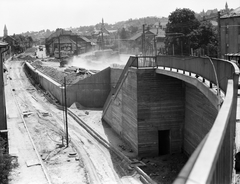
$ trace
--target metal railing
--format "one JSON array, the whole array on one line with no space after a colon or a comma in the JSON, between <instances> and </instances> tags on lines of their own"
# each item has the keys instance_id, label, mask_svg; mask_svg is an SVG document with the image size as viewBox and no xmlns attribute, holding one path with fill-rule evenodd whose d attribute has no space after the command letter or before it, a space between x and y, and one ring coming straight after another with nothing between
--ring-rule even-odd
<instances>
[{"instance_id":1,"label":"metal railing","mask_svg":"<svg viewBox=\"0 0 240 184\"><path fill-rule=\"evenodd\" d=\"M239 73L239 69L236 64L233 63L226 60L218 59L214 59L212 58L212 63L209 60L209 57L197 57L175 56L177 57L169 56L157 56L156 61L156 65L159 66L173 68L180 70L183 70L183 72L187 71L191 73L194 73L206 79L215 84L217 84L216 78L215 75L212 64L213 62L218 78L219 87L226 93L227 86L228 82L228 79L233 79L233 74L238 73Z\"/></svg>"},{"instance_id":2,"label":"metal railing","mask_svg":"<svg viewBox=\"0 0 240 184\"><path fill-rule=\"evenodd\" d=\"M111 90L107 98L103 108L103 113L102 117L104 116L113 98L117 94L123 83L125 78L127 77L127 74L129 67L134 67L139 69L140 68L155 68L156 66L156 57L154 56L141 56L137 57L131 56L129 59L122 72L115 87Z\"/></svg>"},{"instance_id":3,"label":"metal railing","mask_svg":"<svg viewBox=\"0 0 240 184\"><path fill-rule=\"evenodd\" d=\"M139 69L148 67L152 68L159 67L174 69L177 71L181 70L184 75L186 71L191 77L191 73L201 76L203 80L207 79L210 83L211 88L212 83L218 86L226 94L225 99L214 123L212 128L195 150L182 170L175 181L176 184L180 183L181 184L188 183L186 184L197 183L231 183L233 164L233 153L235 133L235 127L237 103L237 95L239 75L239 69L236 64L222 59L214 59L207 57L202 57L162 56L151 57L145 56L139 57L131 57L124 69L116 87L111 92L104 106L103 116L110 104L112 95L115 94L122 84L129 67L134 67Z\"/></svg>"},{"instance_id":4,"label":"metal railing","mask_svg":"<svg viewBox=\"0 0 240 184\"><path fill-rule=\"evenodd\" d=\"M150 68L148 67L152 68L156 67L156 57L154 56L137 56L139 57L135 57L135 59L131 65L131 67L142 68Z\"/></svg>"},{"instance_id":5,"label":"metal railing","mask_svg":"<svg viewBox=\"0 0 240 184\"><path fill-rule=\"evenodd\" d=\"M239 68L233 63L225 60L217 59L211 59L211 62L208 57L201 58L197 57L181 57L157 56L156 61L157 67L160 67L181 70L185 73L186 70L189 74L194 73L208 80L216 85L219 84L219 86L226 94L224 102L210 131L198 146L193 153L178 176L174 183L178 184L207 183L231 183L233 164L233 153L235 133L236 112L237 106L237 95L239 75Z\"/></svg>"}]
</instances>

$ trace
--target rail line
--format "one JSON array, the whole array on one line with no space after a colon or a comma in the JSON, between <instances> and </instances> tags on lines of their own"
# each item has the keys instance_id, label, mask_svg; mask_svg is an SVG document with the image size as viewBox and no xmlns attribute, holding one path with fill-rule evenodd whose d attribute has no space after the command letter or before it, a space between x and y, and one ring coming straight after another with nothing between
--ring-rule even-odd
<instances>
[{"instance_id":1,"label":"rail line","mask_svg":"<svg viewBox=\"0 0 240 184\"><path fill-rule=\"evenodd\" d=\"M25 93L26 90L23 87L20 89L22 96L19 95L17 96L12 92L20 114L23 121L26 129L30 138L31 142L34 146L33 146L39 161L40 161L41 166L43 169L45 177L46 176L48 184L51 184L52 182L50 178L46 168L38 151L31 136L31 134L28 128L23 116L23 112L30 110L37 114L37 112L28 100L28 98ZM96 168L92 161L88 156L88 154L85 149L81 146L81 142L76 141L72 139L71 138L71 142L74 146L79 156L84 157L84 161L88 162L85 165L91 173L89 174L91 182L91 183L96 184L103 184L102 180L101 179L96 171ZM63 121L56 121L61 128L57 127L49 120L48 119L48 124L49 128L52 128L59 132L59 129L63 130L62 124L58 123ZM17 81L21 81L22 84L21 86L25 86L22 82L25 81L23 76L21 76L23 78ZM43 108L46 108L45 104L39 101L39 103L45 107ZM16 88L11 85L12 89L16 90L14 89ZM42 117L37 117L41 119L46 119ZM80 147L81 149L81 154L78 148ZM56 113L52 112L50 113L54 114ZM32 98L36 100L38 99L34 98ZM57 115L56 117L60 119ZM23 106L22 108L19 106ZM19 100L16 99L18 98ZM20 74L21 75L21 71Z\"/></svg>"},{"instance_id":2,"label":"rail line","mask_svg":"<svg viewBox=\"0 0 240 184\"><path fill-rule=\"evenodd\" d=\"M85 164L84 164L90 172L89 175L91 182L91 183L96 184L101 184L105 183L102 178L101 176L102 175L97 172L98 168L93 164L93 162L89 156L88 152L86 150L82 144L81 138L75 133L74 133L75 135L74 136L79 138L79 140L73 139L71 135L71 142L79 156L83 158ZM53 113L50 109L48 109L50 113L50 111L51 111L51 113L56 115L55 119L56 118L61 121L56 121L62 128L63 130L63 124L58 123L63 121L62 120L61 117L54 112ZM46 95L44 95L45 98L52 104L53 104L53 101ZM34 82L31 78L31 77L27 75L27 72L26 74L31 83L34 84ZM35 85L35 86L38 90L42 91L42 89L38 87L40 86ZM54 106L58 109L61 110L60 106ZM41 104L44 106L45 106L45 104ZM46 108L48 108L47 106Z\"/></svg>"},{"instance_id":3,"label":"rail line","mask_svg":"<svg viewBox=\"0 0 240 184\"><path fill-rule=\"evenodd\" d=\"M45 177L47 181L48 184L52 184L52 182L45 166L43 162L41 157L40 156L38 151L37 150L36 145L35 145L28 128L26 123L23 117L23 112L25 112L21 110L20 105L15 94L14 94L12 90L11 93L14 99L14 101L17 107L19 115L20 115L22 121L27 132L27 134L30 140L35 152L42 169ZM11 81L9 79L9 83L12 89L14 89Z\"/></svg>"},{"instance_id":4,"label":"rail line","mask_svg":"<svg viewBox=\"0 0 240 184\"><path fill-rule=\"evenodd\" d=\"M80 118L73 112L68 108L67 111L70 116L82 127L96 140L106 148L114 153L118 159L119 158L122 162L122 164L121 171L125 173L126 175L130 173L127 173L126 170L128 170L132 172L137 172L140 176L140 180L144 183L151 184L155 184L156 182L151 179L144 171L137 166L135 166L131 160L126 156L111 145L94 130L89 126ZM63 110L63 106L56 103L52 98L47 95L45 95L45 97L50 103L55 105L59 110ZM32 84L36 84L35 83L31 77L29 75L28 78ZM42 90L37 85L36 87L40 90ZM75 144L76 145L77 144L72 141L74 145ZM28 73L26 72L25 72L26 74ZM95 167L94 165L93 168Z\"/></svg>"}]
</instances>

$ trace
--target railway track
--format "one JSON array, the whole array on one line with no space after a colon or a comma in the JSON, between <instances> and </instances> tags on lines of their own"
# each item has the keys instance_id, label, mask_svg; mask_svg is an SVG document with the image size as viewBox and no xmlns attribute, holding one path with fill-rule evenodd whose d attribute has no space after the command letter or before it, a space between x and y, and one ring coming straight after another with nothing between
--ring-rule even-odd
<instances>
[{"instance_id":1,"label":"railway track","mask_svg":"<svg viewBox=\"0 0 240 184\"><path fill-rule=\"evenodd\" d=\"M103 149L96 141L93 134L89 135L86 133L85 128L81 127L81 131L78 124L74 124L75 120L73 119L69 124L70 139L71 139L70 143L75 147L78 154L84 161L84 166L88 172L87 174L91 183L101 184L102 183L122 183L113 168L111 172L112 167L108 162L105 156ZM24 74L20 71L15 73L20 73L20 76L14 76L13 79L18 81L18 86L12 86L15 94L16 101L18 101L20 112L23 117L23 114L28 114L29 111L33 115L37 115L40 120L42 119L47 120L49 129L51 129L57 132L64 132L64 127L62 121L61 110L56 111L49 108L49 104L45 102L35 94L36 91L33 86L29 82ZM35 109L38 103L43 107L43 111L47 112L51 114L51 118L42 116L39 109ZM42 162L42 160L38 152L39 160ZM32 101L35 101L35 105L32 105ZM46 175L49 175L46 168ZM22 70L22 66L17 69ZM34 150L37 150L36 145ZM44 168L44 163L41 164ZM75 116L73 113L71 117ZM26 128L27 126L26 122L25 124ZM78 132L74 131L78 129ZM29 134L30 138L31 136L30 132ZM93 152L89 152L90 149ZM58 126L55 124L58 123ZM51 183L50 178L49 181ZM17 75L13 74L11 75ZM96 154L93 153L96 152Z\"/></svg>"},{"instance_id":2,"label":"railway track","mask_svg":"<svg viewBox=\"0 0 240 184\"><path fill-rule=\"evenodd\" d=\"M52 184L51 180L46 168L38 151L37 150L36 146L33 140L28 128L23 116L25 111L20 105L19 100L16 98L21 98L16 96L12 90L11 93L17 106L18 112L20 116L26 130L28 136L31 142L31 144L36 155L42 169L44 175L46 179L46 183L51 184ZM12 82L9 82L9 83L11 87L15 92L15 87L13 87ZM23 101L22 98L21 101ZM20 79L19 81L21 81ZM26 104L25 105L26 107Z\"/></svg>"},{"instance_id":3,"label":"railway track","mask_svg":"<svg viewBox=\"0 0 240 184\"><path fill-rule=\"evenodd\" d=\"M129 172L134 173L140 175L140 179L145 183L153 184L157 183L155 182L144 172L137 166L134 165L132 161L121 152L119 151L114 147L110 144L101 136L93 129L89 126L80 118L73 112L68 108L67 111L68 115L72 118L82 127L96 140L113 154L120 164L122 166L118 167L121 171L122 174L123 172L125 176L129 175ZM57 100L53 100L52 97L52 96L45 95L45 98L52 104L62 111L63 110L63 106L56 103L54 102ZM28 77L32 84L34 84L34 81L28 75ZM76 142L72 141L75 146L77 147L78 144ZM93 168L94 168L94 166L90 166ZM41 90L40 88L37 89Z\"/></svg>"}]
</instances>

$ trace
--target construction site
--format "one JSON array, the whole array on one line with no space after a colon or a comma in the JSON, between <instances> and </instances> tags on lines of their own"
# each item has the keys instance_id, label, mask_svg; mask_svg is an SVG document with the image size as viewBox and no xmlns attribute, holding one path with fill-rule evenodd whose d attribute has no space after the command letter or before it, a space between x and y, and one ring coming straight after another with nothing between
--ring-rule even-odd
<instances>
[{"instance_id":1,"label":"construction site","mask_svg":"<svg viewBox=\"0 0 240 184\"><path fill-rule=\"evenodd\" d=\"M30 182L41 183L131 183L135 184L140 183L183 183L188 180L195 165L203 163L204 154L215 139L215 135L222 131L218 129L223 119L227 122L218 144L222 151L211 157L216 159L213 174L216 181L229 180L232 173L233 157L233 139L235 128L228 122L236 120L238 84L239 80L239 70L234 62L206 57L158 55L153 56L139 55L125 55L105 49L80 53L78 42L87 40L58 29L46 42L48 47L41 46L31 48L23 53L10 58L5 63L8 72L4 73L4 81L6 93L6 112L9 132L8 136L9 144L9 154L15 155L18 166L10 173L10 183L26 183ZM226 175L219 175L222 171L221 165L228 165ZM67 43L74 40L73 44ZM230 80L218 80L218 78Z\"/></svg>"}]
</instances>

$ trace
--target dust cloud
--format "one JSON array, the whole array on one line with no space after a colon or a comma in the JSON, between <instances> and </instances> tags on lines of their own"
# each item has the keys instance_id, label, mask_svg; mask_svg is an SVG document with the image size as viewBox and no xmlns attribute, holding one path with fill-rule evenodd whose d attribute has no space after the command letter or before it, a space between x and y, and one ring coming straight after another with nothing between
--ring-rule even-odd
<instances>
[{"instance_id":1,"label":"dust cloud","mask_svg":"<svg viewBox=\"0 0 240 184\"><path fill-rule=\"evenodd\" d=\"M90 70L102 70L108 67L121 68L123 68L127 62L130 56L131 55L125 54L119 54L112 56L103 56L96 58L94 54L94 52L90 52L83 54L76 56L75 56L70 60L69 65L75 66L80 68L84 68Z\"/></svg>"}]
</instances>

